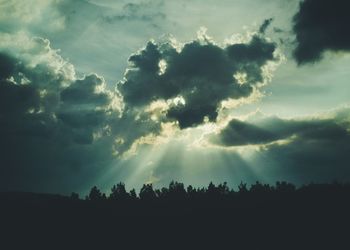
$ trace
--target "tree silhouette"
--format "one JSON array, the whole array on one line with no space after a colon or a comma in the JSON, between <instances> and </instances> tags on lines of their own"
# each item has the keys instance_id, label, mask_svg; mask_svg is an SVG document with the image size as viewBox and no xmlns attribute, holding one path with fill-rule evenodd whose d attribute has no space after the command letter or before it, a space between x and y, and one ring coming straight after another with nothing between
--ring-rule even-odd
<instances>
[{"instance_id":1,"label":"tree silhouette","mask_svg":"<svg viewBox=\"0 0 350 250\"><path fill-rule=\"evenodd\" d=\"M173 182L170 182L168 190L168 197L175 200L184 199L186 197L186 193L187 194L183 183L176 182L172 181Z\"/></svg>"},{"instance_id":2,"label":"tree silhouette","mask_svg":"<svg viewBox=\"0 0 350 250\"><path fill-rule=\"evenodd\" d=\"M131 189L130 192L130 196L131 200L136 200L137 199L137 195L135 189Z\"/></svg>"},{"instance_id":3,"label":"tree silhouette","mask_svg":"<svg viewBox=\"0 0 350 250\"><path fill-rule=\"evenodd\" d=\"M270 185L266 184L263 184L258 181L255 184L251 185L250 192L258 194L261 194L271 192L273 190Z\"/></svg>"},{"instance_id":4,"label":"tree silhouette","mask_svg":"<svg viewBox=\"0 0 350 250\"><path fill-rule=\"evenodd\" d=\"M238 187L239 193L244 194L248 193L248 191L247 184L242 182L241 182Z\"/></svg>"},{"instance_id":5,"label":"tree silhouette","mask_svg":"<svg viewBox=\"0 0 350 250\"><path fill-rule=\"evenodd\" d=\"M127 192L125 188L125 184L121 182L116 185L113 186L111 190L111 193L109 197L110 200L119 200L123 201L127 200L131 198L131 195Z\"/></svg>"},{"instance_id":6,"label":"tree silhouette","mask_svg":"<svg viewBox=\"0 0 350 250\"><path fill-rule=\"evenodd\" d=\"M153 185L151 184L144 184L140 191L139 196L141 200L145 200L147 201L154 200L157 196L154 190L153 189Z\"/></svg>"},{"instance_id":7,"label":"tree silhouette","mask_svg":"<svg viewBox=\"0 0 350 250\"><path fill-rule=\"evenodd\" d=\"M95 185L94 187L92 187L88 196L88 200L94 201L105 200L106 198L105 194L100 191Z\"/></svg>"}]
</instances>

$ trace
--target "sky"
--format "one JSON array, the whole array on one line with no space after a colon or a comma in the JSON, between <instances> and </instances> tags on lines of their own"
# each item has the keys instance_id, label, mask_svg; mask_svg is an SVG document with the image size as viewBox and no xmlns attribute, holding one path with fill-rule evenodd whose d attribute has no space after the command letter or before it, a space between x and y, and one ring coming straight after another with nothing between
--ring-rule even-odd
<instances>
[{"instance_id":1,"label":"sky","mask_svg":"<svg viewBox=\"0 0 350 250\"><path fill-rule=\"evenodd\" d=\"M124 182L127 188L140 188L143 183L150 183L159 188L173 180L199 187L208 185L210 181L217 183L227 182L232 188L241 183L288 181L300 185L313 182L350 181L350 82L350 36L347 26L350 18L346 10L350 7L348 0L265 0L174 0L0 0L0 137L0 191L11 190L68 194L72 191L86 193L94 184L107 191L114 183Z\"/></svg>"}]
</instances>

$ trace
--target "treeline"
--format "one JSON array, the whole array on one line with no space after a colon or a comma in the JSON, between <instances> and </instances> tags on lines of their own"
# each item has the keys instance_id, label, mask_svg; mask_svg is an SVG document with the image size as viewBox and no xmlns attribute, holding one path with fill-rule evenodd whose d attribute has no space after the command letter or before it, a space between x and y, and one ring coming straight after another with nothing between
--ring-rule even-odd
<instances>
[{"instance_id":1,"label":"treeline","mask_svg":"<svg viewBox=\"0 0 350 250\"><path fill-rule=\"evenodd\" d=\"M318 194L333 192L339 193L350 192L350 183L340 183L336 182L325 184L310 184L304 185L298 188L293 184L285 181L275 183L275 185L265 184L257 182L249 186L245 183L241 182L235 190L229 187L226 182L216 185L211 182L208 187L196 188L191 185L186 187L183 183L172 181L168 187L163 187L159 189L155 189L152 184L144 184L138 194L134 188L127 192L124 182L120 182L112 187L109 194L107 195L100 190L97 186L92 187L89 193L84 199L88 201L101 201L105 200L126 201L135 201L139 200L143 201L162 200L181 200L221 198L227 199L236 197L262 195L260 196L277 194L278 195L284 195L302 193L320 193ZM77 193L73 192L71 195L71 199L80 199Z\"/></svg>"},{"instance_id":2,"label":"treeline","mask_svg":"<svg viewBox=\"0 0 350 250\"><path fill-rule=\"evenodd\" d=\"M2 239L10 239L11 246L4 249L27 249L28 241L32 240L36 244L44 240L48 242L44 249L51 249L51 245L63 242L62 250L70 246L72 242L77 242L75 249L83 249L82 244L86 243L87 249L91 249L91 241L95 241L94 249L114 249L118 247L124 249L155 249L154 246L161 246L163 250L175 245L177 249L272 249L270 243L276 243L278 249L341 249L350 249L349 247L343 247L343 243L348 241L350 218L350 183L309 184L298 187L288 182L278 182L273 185L257 182L251 185L242 183L234 190L225 183L219 184L210 183L207 187L197 188L173 181L168 187L156 188L151 184L144 184L138 193L135 189L127 191L124 183L115 184L107 194L103 192L96 186L92 188L86 197L82 198L75 192L70 196L14 192L0 193L0 228L8 234L2 235ZM108 241L109 248L105 248L100 245ZM12 244L26 245L16 248ZM329 241L330 245L325 244L325 240Z\"/></svg>"}]
</instances>

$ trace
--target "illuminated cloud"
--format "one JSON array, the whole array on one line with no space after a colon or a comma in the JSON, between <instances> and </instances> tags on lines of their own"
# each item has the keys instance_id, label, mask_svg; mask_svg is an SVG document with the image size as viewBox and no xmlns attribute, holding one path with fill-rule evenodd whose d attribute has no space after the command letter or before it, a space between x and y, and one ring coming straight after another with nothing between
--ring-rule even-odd
<instances>
[{"instance_id":1,"label":"illuminated cloud","mask_svg":"<svg viewBox=\"0 0 350 250\"><path fill-rule=\"evenodd\" d=\"M258 35L254 35L248 43L241 43L233 44L222 47L209 40L199 39L185 44L180 48L170 42L159 43L149 42L146 47L129 58L130 66L125 74L124 80L119 84L118 88L122 95L126 106L132 108L142 108L157 100L182 100L173 102L167 110L166 117L171 121L177 121L181 129L198 126L206 120L212 122L216 121L222 101L249 97L253 91L266 81L263 70L269 61L278 61L274 53L276 49L275 44ZM237 74L244 75L244 79L237 79Z\"/></svg>"},{"instance_id":2,"label":"illuminated cloud","mask_svg":"<svg viewBox=\"0 0 350 250\"><path fill-rule=\"evenodd\" d=\"M158 44L149 41L146 48L130 57L131 68L127 70L124 81L118 85L116 91L109 88L103 78L94 73L79 78L73 65L61 57L57 51L51 48L49 40L38 37L32 37L24 31L16 33L0 33L1 71L0 131L2 139L0 146L3 157L1 159L3 187L10 188L30 189L35 180L42 181L35 188L45 188L49 186L53 190L61 185L60 181L67 181L67 188L73 189L74 183L67 180L83 176L82 178L91 178L121 156L134 154L140 145L165 143L176 132L176 124L181 128L195 127L209 121L215 122L221 107L221 101L251 97L253 92L267 80L263 68L268 62L277 60L275 53L276 45L255 34L248 43L231 44L223 48L208 39L204 32L198 40L183 44L181 48L170 42ZM32 176L37 170L41 174L27 182L20 177L24 172ZM54 178L57 183L51 183Z\"/></svg>"}]
</instances>

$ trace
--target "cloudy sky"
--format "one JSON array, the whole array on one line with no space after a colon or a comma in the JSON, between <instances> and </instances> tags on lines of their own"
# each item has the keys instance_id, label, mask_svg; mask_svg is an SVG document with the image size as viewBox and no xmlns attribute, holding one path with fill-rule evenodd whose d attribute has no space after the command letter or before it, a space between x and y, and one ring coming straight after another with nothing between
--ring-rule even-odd
<instances>
[{"instance_id":1,"label":"cloudy sky","mask_svg":"<svg viewBox=\"0 0 350 250\"><path fill-rule=\"evenodd\" d=\"M196 186L206 185L211 181L217 183L227 181L233 188L242 181L250 183L257 181L272 183L281 179L298 184L313 182L350 181L350 35L348 31L350 3L346 0L265 0L177 0L0 0L0 190L16 190L65 193L76 192L84 193L94 184L105 190L121 180L129 188L138 188L144 183L153 183L157 188L175 180Z\"/></svg>"}]
</instances>

